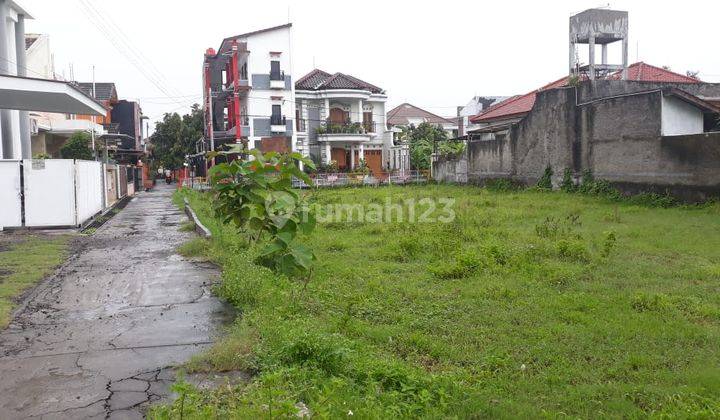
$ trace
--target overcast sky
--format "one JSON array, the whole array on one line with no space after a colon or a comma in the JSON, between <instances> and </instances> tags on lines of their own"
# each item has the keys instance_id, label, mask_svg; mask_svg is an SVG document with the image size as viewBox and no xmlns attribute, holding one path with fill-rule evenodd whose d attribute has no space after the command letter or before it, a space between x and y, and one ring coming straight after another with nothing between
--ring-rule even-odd
<instances>
[{"instance_id":1,"label":"overcast sky","mask_svg":"<svg viewBox=\"0 0 720 420\"><path fill-rule=\"evenodd\" d=\"M455 115L455 106L466 104L473 95L510 95L528 92L566 74L568 63L568 17L574 13L606 4L590 0L540 1L387 1L326 1L128 0L19 0L36 19L28 23L25 31L49 34L57 72L68 76L71 62L77 81L90 81L93 64L97 82L115 82L120 98L139 100L145 114L155 121L165 112L186 112L191 104L201 100L201 72L203 53L207 47L218 48L223 37L286 23L289 19L293 23L294 79L317 67L330 72L345 72L387 89L390 107L406 101L444 116ZM716 24L720 13L720 1L682 1L682 7L663 6L663 2L634 0L610 2L611 8L630 12L630 63L639 60L683 73L687 70L700 71L700 79L720 82L720 63ZM93 23L80 1L88 2L121 30L114 30L114 44L134 46L135 54L122 47L146 72L139 71ZM619 44L610 50L610 63L620 63Z\"/></svg>"}]
</instances>

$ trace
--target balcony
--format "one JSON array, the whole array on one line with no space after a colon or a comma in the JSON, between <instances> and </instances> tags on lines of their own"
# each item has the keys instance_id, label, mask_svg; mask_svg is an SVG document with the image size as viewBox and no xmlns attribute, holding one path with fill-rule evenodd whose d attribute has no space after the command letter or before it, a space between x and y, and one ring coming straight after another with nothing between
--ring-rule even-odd
<instances>
[{"instance_id":1,"label":"balcony","mask_svg":"<svg viewBox=\"0 0 720 420\"><path fill-rule=\"evenodd\" d=\"M285 89L285 75L284 71L280 72L274 73L272 71L270 74L270 88L273 89Z\"/></svg>"},{"instance_id":2,"label":"balcony","mask_svg":"<svg viewBox=\"0 0 720 420\"><path fill-rule=\"evenodd\" d=\"M286 125L286 121L287 121L285 116L279 116L275 115L271 116L271 120L270 131L273 133L285 133L287 130Z\"/></svg>"},{"instance_id":3,"label":"balcony","mask_svg":"<svg viewBox=\"0 0 720 420\"><path fill-rule=\"evenodd\" d=\"M318 127L316 131L319 141L341 141L345 142L352 141L368 141L375 131L375 126L371 123L364 123L357 122L344 124L330 123L326 123Z\"/></svg>"}]
</instances>

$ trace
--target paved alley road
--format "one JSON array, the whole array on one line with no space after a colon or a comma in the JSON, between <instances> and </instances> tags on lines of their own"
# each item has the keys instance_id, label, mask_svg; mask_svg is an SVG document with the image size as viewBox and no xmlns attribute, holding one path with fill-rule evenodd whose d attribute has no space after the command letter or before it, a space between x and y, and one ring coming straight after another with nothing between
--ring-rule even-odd
<instances>
[{"instance_id":1,"label":"paved alley road","mask_svg":"<svg viewBox=\"0 0 720 420\"><path fill-rule=\"evenodd\" d=\"M179 231L179 224L187 218L171 202L172 188L163 184L156 187L152 192L139 194L123 210L91 236L80 238L80 249L56 276L40 285L26 300L22 309L7 330L0 332L0 419L31 418L141 418L142 408L166 395L174 373L169 367L183 362L209 346L220 325L231 316L228 309L209 293L210 284L220 276L217 269L208 264L189 262L175 253L176 247L195 234Z\"/></svg>"}]
</instances>

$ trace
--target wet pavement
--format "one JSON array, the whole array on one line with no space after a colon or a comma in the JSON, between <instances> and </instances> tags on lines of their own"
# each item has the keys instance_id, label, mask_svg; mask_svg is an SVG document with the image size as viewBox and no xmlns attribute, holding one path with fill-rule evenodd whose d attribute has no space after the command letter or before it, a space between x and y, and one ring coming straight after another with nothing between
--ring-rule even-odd
<instances>
[{"instance_id":1,"label":"wet pavement","mask_svg":"<svg viewBox=\"0 0 720 420\"><path fill-rule=\"evenodd\" d=\"M173 368L209 346L223 324L232 318L231 310L211 295L209 289L219 277L219 270L213 264L187 261L176 253L177 246L193 237L193 233L179 231L180 224L187 219L171 202L172 188L162 184L149 193L141 193L93 235L81 238L76 252L56 274L29 294L10 326L0 333L0 419L31 418L71 419L94 418L141 418L148 405L167 397L175 372Z\"/></svg>"}]
</instances>

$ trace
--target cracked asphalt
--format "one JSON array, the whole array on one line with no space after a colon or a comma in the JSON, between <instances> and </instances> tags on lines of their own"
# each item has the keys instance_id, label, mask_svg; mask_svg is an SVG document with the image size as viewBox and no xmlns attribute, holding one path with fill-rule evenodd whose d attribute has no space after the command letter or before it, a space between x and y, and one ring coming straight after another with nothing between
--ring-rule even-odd
<instances>
[{"instance_id":1,"label":"cracked asphalt","mask_svg":"<svg viewBox=\"0 0 720 420\"><path fill-rule=\"evenodd\" d=\"M142 418L147 406L169 396L176 366L210 345L224 323L232 319L232 310L211 295L209 289L219 277L219 271L213 264L188 261L175 252L176 247L195 234L179 231L179 224L187 219L171 202L173 187L162 184L150 192L142 192L91 236L80 238L77 250L52 278L46 280L28 295L8 328L0 333L0 419L38 418L59 419L108 418Z\"/></svg>"}]
</instances>

